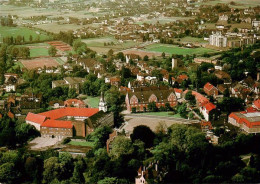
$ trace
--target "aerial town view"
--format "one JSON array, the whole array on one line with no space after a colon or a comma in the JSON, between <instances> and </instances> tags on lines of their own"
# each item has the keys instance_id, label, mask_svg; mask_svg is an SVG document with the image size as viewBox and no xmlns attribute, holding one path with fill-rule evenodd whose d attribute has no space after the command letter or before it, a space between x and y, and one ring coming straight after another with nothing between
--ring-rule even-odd
<instances>
[{"instance_id":1,"label":"aerial town view","mask_svg":"<svg viewBox=\"0 0 260 184\"><path fill-rule=\"evenodd\" d=\"M260 183L260 0L26 0L0 0L0 184L124 184L225 183Z\"/></svg>"}]
</instances>

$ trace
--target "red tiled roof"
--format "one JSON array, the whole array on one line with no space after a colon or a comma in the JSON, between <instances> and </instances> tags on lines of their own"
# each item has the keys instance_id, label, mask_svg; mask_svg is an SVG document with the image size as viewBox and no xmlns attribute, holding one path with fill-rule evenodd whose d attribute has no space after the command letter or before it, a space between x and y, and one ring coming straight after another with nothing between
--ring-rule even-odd
<instances>
[{"instance_id":1,"label":"red tiled roof","mask_svg":"<svg viewBox=\"0 0 260 184\"><path fill-rule=\"evenodd\" d=\"M8 116L9 117L13 119L14 118L14 114L13 113L9 111L7 114Z\"/></svg>"},{"instance_id":2,"label":"red tiled roof","mask_svg":"<svg viewBox=\"0 0 260 184\"><path fill-rule=\"evenodd\" d=\"M54 120L48 120L50 119L47 120L41 124L41 127L45 127L60 128L72 128L73 126L71 122L72 121L68 121Z\"/></svg>"},{"instance_id":3,"label":"red tiled roof","mask_svg":"<svg viewBox=\"0 0 260 184\"><path fill-rule=\"evenodd\" d=\"M76 99L69 99L65 101L64 104L71 105L76 104L80 104L78 105L84 104L84 102L80 100Z\"/></svg>"},{"instance_id":4,"label":"red tiled roof","mask_svg":"<svg viewBox=\"0 0 260 184\"><path fill-rule=\"evenodd\" d=\"M208 82L208 84L207 82L204 86L204 90L205 89L209 91L213 88L214 88L214 86Z\"/></svg>"},{"instance_id":5,"label":"red tiled roof","mask_svg":"<svg viewBox=\"0 0 260 184\"><path fill-rule=\"evenodd\" d=\"M216 106L215 105L211 103L207 103L205 106L206 110L209 111L210 111L216 108Z\"/></svg>"},{"instance_id":6,"label":"red tiled roof","mask_svg":"<svg viewBox=\"0 0 260 184\"><path fill-rule=\"evenodd\" d=\"M254 100L254 104L257 109L260 109L260 99L259 99L255 101Z\"/></svg>"},{"instance_id":7,"label":"red tiled roof","mask_svg":"<svg viewBox=\"0 0 260 184\"><path fill-rule=\"evenodd\" d=\"M65 107L67 108L62 108L49 111L41 113L39 114L45 116L51 119L58 119L65 116L77 116L86 117L90 117L98 112L100 110L97 108L83 108L69 107Z\"/></svg>"},{"instance_id":8,"label":"red tiled roof","mask_svg":"<svg viewBox=\"0 0 260 184\"><path fill-rule=\"evenodd\" d=\"M177 93L182 93L182 90L177 88L174 88L176 94Z\"/></svg>"},{"instance_id":9,"label":"red tiled roof","mask_svg":"<svg viewBox=\"0 0 260 184\"><path fill-rule=\"evenodd\" d=\"M188 76L184 74L180 75L177 77L182 80L187 80L188 78Z\"/></svg>"},{"instance_id":10,"label":"red tiled roof","mask_svg":"<svg viewBox=\"0 0 260 184\"><path fill-rule=\"evenodd\" d=\"M209 127L207 128L211 130L212 129L213 129L212 125L210 121L203 121L200 123L201 127L202 128L203 128L207 126Z\"/></svg>"},{"instance_id":11,"label":"red tiled roof","mask_svg":"<svg viewBox=\"0 0 260 184\"><path fill-rule=\"evenodd\" d=\"M25 120L28 121L34 122L40 124L42 124L45 120L46 118L47 117L39 114L36 114L29 112L27 115Z\"/></svg>"}]
</instances>

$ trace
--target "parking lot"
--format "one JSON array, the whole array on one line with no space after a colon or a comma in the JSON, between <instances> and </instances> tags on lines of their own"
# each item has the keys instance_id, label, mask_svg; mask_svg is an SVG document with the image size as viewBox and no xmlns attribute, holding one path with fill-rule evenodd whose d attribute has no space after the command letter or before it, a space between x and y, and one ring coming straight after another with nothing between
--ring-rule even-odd
<instances>
[{"instance_id":1,"label":"parking lot","mask_svg":"<svg viewBox=\"0 0 260 184\"><path fill-rule=\"evenodd\" d=\"M36 138L30 142L29 141L29 146L31 150L36 150L47 149L47 148L52 146L58 143L60 141L56 138L38 137Z\"/></svg>"}]
</instances>

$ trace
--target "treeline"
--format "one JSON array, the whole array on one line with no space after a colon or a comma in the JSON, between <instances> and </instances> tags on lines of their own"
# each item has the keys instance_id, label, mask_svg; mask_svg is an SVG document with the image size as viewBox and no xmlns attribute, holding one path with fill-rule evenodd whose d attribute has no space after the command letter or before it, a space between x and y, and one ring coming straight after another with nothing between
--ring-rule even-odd
<instances>
[{"instance_id":1,"label":"treeline","mask_svg":"<svg viewBox=\"0 0 260 184\"><path fill-rule=\"evenodd\" d=\"M1 21L1 26L6 26L13 27L17 26L13 23L13 20L11 16L10 15L7 17L1 17L0 23Z\"/></svg>"},{"instance_id":2,"label":"treeline","mask_svg":"<svg viewBox=\"0 0 260 184\"><path fill-rule=\"evenodd\" d=\"M125 184L133 183L137 174L137 170L142 166L147 166L152 162L158 164L158 174L156 174L152 168L148 168L148 183L260 183L260 164L259 147L260 137L256 135L235 134L228 132L223 132L219 140L219 145L212 145L206 140L205 135L197 128L185 125L173 125L167 129L165 124L162 121L155 129L155 133L151 131L148 127L142 125L135 127L129 139L125 135L124 131L119 133L112 143L112 146L108 154L106 147L106 141L113 129L106 127L98 128L85 139L92 140L94 145L92 149L86 153L86 157L78 157L74 158L68 153L59 153L50 150L36 153L30 152L23 149L16 151L0 152L0 182L17 183L29 182L34 183L55 183L66 184L72 183Z\"/></svg>"}]
</instances>

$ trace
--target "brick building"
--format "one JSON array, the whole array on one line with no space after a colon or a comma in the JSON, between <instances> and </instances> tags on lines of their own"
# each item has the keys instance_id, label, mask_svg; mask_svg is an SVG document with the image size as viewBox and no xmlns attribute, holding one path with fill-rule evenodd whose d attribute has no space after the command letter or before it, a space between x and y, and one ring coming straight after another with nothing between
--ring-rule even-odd
<instances>
[{"instance_id":1,"label":"brick building","mask_svg":"<svg viewBox=\"0 0 260 184\"><path fill-rule=\"evenodd\" d=\"M229 115L228 122L233 125L238 127L248 133L260 133L260 111L256 109L252 108L250 108L245 111L239 112L234 112Z\"/></svg>"},{"instance_id":2,"label":"brick building","mask_svg":"<svg viewBox=\"0 0 260 184\"><path fill-rule=\"evenodd\" d=\"M85 108L69 107L65 107L37 114L32 113L28 113L26 119L26 123L30 124L34 126L41 132L41 136L46 137L56 137L60 139L67 137L71 137L75 136L86 137L89 133L93 132L94 128L104 125L113 125L113 116L109 113L105 113L97 108Z\"/></svg>"},{"instance_id":3,"label":"brick building","mask_svg":"<svg viewBox=\"0 0 260 184\"><path fill-rule=\"evenodd\" d=\"M125 100L127 109L128 111L132 112L133 108L136 108L136 111L146 111L148 108L148 104L154 102L156 103L157 108L160 108L161 106L165 107L165 104L168 103L172 107L176 106L178 102L177 101L177 97L176 97L174 89L169 89L168 87L164 86L152 86L150 87L145 87L135 88L131 91L127 93Z\"/></svg>"}]
</instances>

